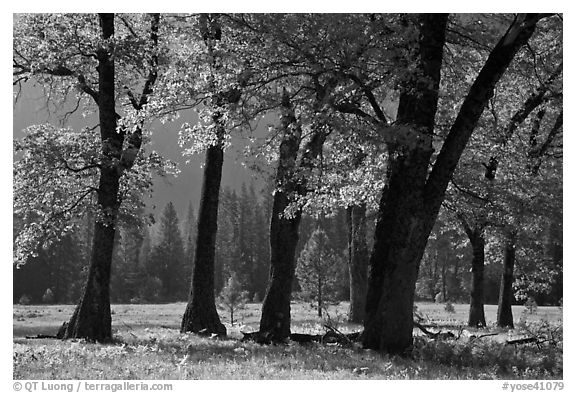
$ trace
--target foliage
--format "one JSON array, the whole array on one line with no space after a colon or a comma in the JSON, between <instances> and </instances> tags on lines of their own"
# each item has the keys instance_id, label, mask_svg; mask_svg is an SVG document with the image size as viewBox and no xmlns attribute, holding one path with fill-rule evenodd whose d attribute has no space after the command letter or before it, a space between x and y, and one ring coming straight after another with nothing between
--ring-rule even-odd
<instances>
[{"instance_id":1,"label":"foliage","mask_svg":"<svg viewBox=\"0 0 576 393\"><path fill-rule=\"evenodd\" d=\"M24 294L24 295L21 296L18 301L18 304L23 305L27 305L31 303L31 301L30 297Z\"/></svg>"},{"instance_id":2,"label":"foliage","mask_svg":"<svg viewBox=\"0 0 576 393\"><path fill-rule=\"evenodd\" d=\"M58 128L47 124L28 127L25 137L14 141L15 164L14 169L14 212L22 217L24 225L15 242L14 261L17 265L23 264L29 256L35 256L39 244L49 244L75 228L75 219L91 211L95 220L114 225L108 211L100 211L96 206L94 195L98 190L98 179L103 167L110 165L115 166L121 175L121 190L115 197L122 202L119 214L125 218L131 216L135 206L142 206L141 195L152 190L151 172L162 174L174 171L174 165L164 160L154 152L147 154L140 148L149 136L147 125L157 108L162 106L161 101L151 101L151 88L158 77L158 58L165 42L158 43L157 34L150 34L150 25L158 27L152 18L145 14L118 15L112 40L103 43L97 15L91 14L15 14L13 56L13 80L16 96L28 84L35 84L44 90L47 103L61 109L67 102L76 102L75 108L63 116L63 123L73 112L80 111L88 119L103 110L98 87L99 74L97 69L99 54L114 50L114 73L109 81L115 84L113 91L123 92L112 98L112 105L103 116L116 116L117 130L101 130L88 126L81 130ZM112 146L106 133L117 131L121 146ZM137 90L143 91L137 101L134 94Z\"/></svg>"}]
</instances>

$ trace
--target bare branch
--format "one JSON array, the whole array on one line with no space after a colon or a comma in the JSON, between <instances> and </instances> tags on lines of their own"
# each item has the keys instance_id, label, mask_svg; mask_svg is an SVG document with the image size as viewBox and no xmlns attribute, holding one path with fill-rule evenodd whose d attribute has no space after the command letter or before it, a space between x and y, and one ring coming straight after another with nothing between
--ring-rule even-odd
<instances>
[{"instance_id":1,"label":"bare branch","mask_svg":"<svg viewBox=\"0 0 576 393\"><path fill-rule=\"evenodd\" d=\"M478 194L470 190L468 190L462 187L455 182L454 179L451 179L450 182L457 190L476 199L480 200L486 203L491 203L490 199L489 199Z\"/></svg>"},{"instance_id":2,"label":"bare branch","mask_svg":"<svg viewBox=\"0 0 576 393\"><path fill-rule=\"evenodd\" d=\"M373 93L371 88L366 85L359 77L353 74L346 74L346 76L356 83L362 90L367 98L375 113L378 119L385 124L387 124L388 120L377 101Z\"/></svg>"},{"instance_id":3,"label":"bare branch","mask_svg":"<svg viewBox=\"0 0 576 393\"><path fill-rule=\"evenodd\" d=\"M92 193L96 191L98 191L99 190L93 187L89 187L76 201L63 210L56 212L55 212L48 217L45 221L46 222L50 220L59 216L62 216L70 212L76 208L84 199Z\"/></svg>"}]
</instances>

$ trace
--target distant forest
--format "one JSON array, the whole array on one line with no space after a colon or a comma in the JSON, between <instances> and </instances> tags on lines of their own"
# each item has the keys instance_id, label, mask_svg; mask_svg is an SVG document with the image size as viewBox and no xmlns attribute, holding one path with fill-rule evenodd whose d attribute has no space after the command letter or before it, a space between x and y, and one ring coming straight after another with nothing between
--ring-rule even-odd
<instances>
[{"instance_id":1,"label":"distant forest","mask_svg":"<svg viewBox=\"0 0 576 393\"><path fill-rule=\"evenodd\" d=\"M150 303L185 302L188 296L197 228L196 213L191 202L184 217L179 217L171 201L163 209L156 225L148 226L123 221L116 236L111 287L111 302L116 303ZM236 275L250 302L261 302L265 294L269 272L269 225L273 193L269 189L256 190L254 185L243 184L239 191L227 187L222 190L219 212L215 267L215 292L220 293L230 276ZM14 266L13 302L27 304L74 304L79 300L87 272L92 234L92 217L87 216L83 224L83 230L68 234L45 249L39 249L38 256L18 268ZM417 300L426 301L465 303L469 300L472 250L464 232L446 217L443 222L442 217L437 223L428 244L419 273L416 294ZM562 255L562 234L561 223L549 223L547 233L542 234L544 242L537 242L526 238L522 244L522 254L532 259L519 265L516 283L516 304L522 304L531 297L540 305L558 305L562 298L562 274L545 274L535 258L544 258L557 269L561 269ZM333 215L319 219L305 215L301 224L297 255L301 255L315 230L319 228L326 233L327 240L323 246L330 257L331 270L336 274L323 297L329 302L349 301L350 293L348 261L348 231L345 209L340 209ZM498 241L494 238L489 247L484 283L486 304L497 304L501 277L502 264ZM308 301L316 300L315 294L307 292L300 284L304 272L299 268L294 290L295 297ZM373 236L375 213L368 217L369 244ZM18 221L16 216L14 234L18 233Z\"/></svg>"}]
</instances>

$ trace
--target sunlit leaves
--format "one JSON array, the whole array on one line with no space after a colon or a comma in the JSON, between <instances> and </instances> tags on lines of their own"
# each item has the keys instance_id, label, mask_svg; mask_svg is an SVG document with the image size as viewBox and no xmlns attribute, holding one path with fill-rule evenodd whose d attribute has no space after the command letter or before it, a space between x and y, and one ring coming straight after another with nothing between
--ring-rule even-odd
<instances>
[{"instance_id":1,"label":"sunlit leaves","mask_svg":"<svg viewBox=\"0 0 576 393\"><path fill-rule=\"evenodd\" d=\"M48 245L76 227L79 223L79 219L91 212L102 221L107 216L97 208L96 199L98 191L99 169L101 165L101 147L98 131L87 129L78 132L67 128L57 128L48 124L27 127L24 138L14 140L14 214L20 218L24 224L16 239L14 260L16 264L23 264L28 257L35 255L38 245ZM148 154L141 150L133 168L122 177L119 197L122 202L119 214L121 220L138 219L137 209L143 205L142 195L151 192L153 174L165 175L178 173L175 164L165 160L153 152Z\"/></svg>"}]
</instances>

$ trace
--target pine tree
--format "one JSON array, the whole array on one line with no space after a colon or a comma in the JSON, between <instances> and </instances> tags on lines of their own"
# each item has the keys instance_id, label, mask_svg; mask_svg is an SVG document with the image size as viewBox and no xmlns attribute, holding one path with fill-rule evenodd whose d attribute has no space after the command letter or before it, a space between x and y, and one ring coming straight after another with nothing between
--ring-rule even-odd
<instances>
[{"instance_id":1,"label":"pine tree","mask_svg":"<svg viewBox=\"0 0 576 393\"><path fill-rule=\"evenodd\" d=\"M248 300L248 292L243 290L241 284L237 278L236 274L232 273L223 289L222 290L218 299L220 304L230 315L230 319L232 326L234 323L234 313L243 308Z\"/></svg>"},{"instance_id":2,"label":"pine tree","mask_svg":"<svg viewBox=\"0 0 576 393\"><path fill-rule=\"evenodd\" d=\"M298 279L303 291L308 294L317 301L318 316L322 317L322 311L325 301L334 299L335 295L335 287L338 269L342 263L341 257L328 248L329 239L323 229L317 228L310 237L300 255L296 272Z\"/></svg>"},{"instance_id":3,"label":"pine tree","mask_svg":"<svg viewBox=\"0 0 576 393\"><path fill-rule=\"evenodd\" d=\"M185 270L185 255L183 242L179 227L179 222L177 213L172 202L169 202L164 209L160 227L160 242L153 247L148 264L148 271L153 277L157 277L161 282L160 300L165 301L171 301L184 300L186 296L186 285L189 277L184 274Z\"/></svg>"}]
</instances>

